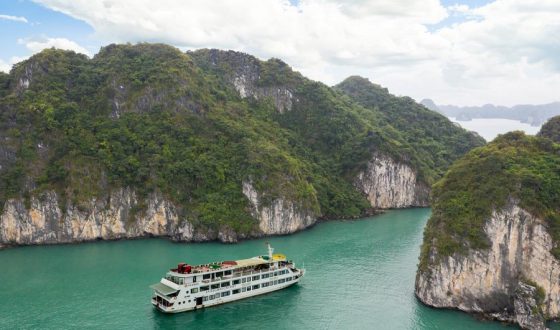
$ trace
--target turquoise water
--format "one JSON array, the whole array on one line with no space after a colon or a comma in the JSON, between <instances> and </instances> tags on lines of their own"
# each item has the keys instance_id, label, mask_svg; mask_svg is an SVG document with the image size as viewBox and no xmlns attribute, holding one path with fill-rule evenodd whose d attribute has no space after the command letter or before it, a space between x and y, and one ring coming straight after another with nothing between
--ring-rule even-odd
<instances>
[{"instance_id":1,"label":"turquoise water","mask_svg":"<svg viewBox=\"0 0 560 330\"><path fill-rule=\"evenodd\" d=\"M148 239L131 241L101 242L73 245L14 248L0 251L0 329L22 328L59 329L63 328L146 329L152 328L203 329L342 329L504 329L509 328L498 322L481 321L461 312L431 309L417 302L413 294L415 272L423 228L429 216L429 209L394 210L372 218L354 221L334 221L320 224L311 229L294 235L249 241L233 245L214 243L190 244L173 243L164 239ZM287 254L297 262L304 262L308 273L300 284L281 291L199 311L170 315L158 313L151 306L149 285L158 281L168 268L180 261L195 263L248 257L265 252L265 241L270 241L277 251Z\"/></svg>"}]
</instances>

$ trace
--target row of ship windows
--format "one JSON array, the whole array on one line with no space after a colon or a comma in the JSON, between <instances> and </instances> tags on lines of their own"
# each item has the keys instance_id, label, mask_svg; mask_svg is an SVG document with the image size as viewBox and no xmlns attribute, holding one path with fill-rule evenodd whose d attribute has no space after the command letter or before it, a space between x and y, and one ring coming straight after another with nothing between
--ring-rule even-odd
<instances>
[{"instance_id":1,"label":"row of ship windows","mask_svg":"<svg viewBox=\"0 0 560 330\"><path fill-rule=\"evenodd\" d=\"M256 281L262 278L263 279L273 276L283 275L288 273L288 269L276 272L272 273L262 274L263 275L250 276L245 278L233 280L232 282L228 281L210 285L211 286L202 286L199 288L194 288L190 290L191 294L201 292L207 291L211 289L217 289L221 287L226 287L232 285L237 285L241 283L251 282L252 281Z\"/></svg>"},{"instance_id":2,"label":"row of ship windows","mask_svg":"<svg viewBox=\"0 0 560 330\"><path fill-rule=\"evenodd\" d=\"M284 279L280 279L276 281L272 281L264 283L246 287L245 288L237 289L230 291L226 291L203 297L203 301L207 301L217 299L217 298L229 296L230 294L234 295L243 292L248 292L252 290L256 290L262 287L263 288L273 285L289 282L295 279L297 277L289 277ZM186 303L183 300L182 304ZM179 301L179 306L181 303ZM188 301L191 302L191 300Z\"/></svg>"},{"instance_id":3,"label":"row of ship windows","mask_svg":"<svg viewBox=\"0 0 560 330\"><path fill-rule=\"evenodd\" d=\"M272 281L260 284L261 285L255 285L244 288L236 289L231 291L232 296L233 295L238 294L242 292L247 292L252 290L256 290L262 287L263 288L273 285L280 284L287 282L292 281L292 280L291 276L290 278L282 279L276 281ZM230 291L224 291L226 292L216 293L216 294L203 297L203 301L206 301L215 299L221 297L225 297L230 295Z\"/></svg>"}]
</instances>

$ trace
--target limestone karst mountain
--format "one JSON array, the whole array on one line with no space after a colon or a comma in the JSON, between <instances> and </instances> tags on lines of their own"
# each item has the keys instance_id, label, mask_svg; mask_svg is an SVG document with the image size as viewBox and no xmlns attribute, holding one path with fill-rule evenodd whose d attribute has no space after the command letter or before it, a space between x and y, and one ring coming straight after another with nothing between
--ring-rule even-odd
<instances>
[{"instance_id":1,"label":"limestone karst mountain","mask_svg":"<svg viewBox=\"0 0 560 330\"><path fill-rule=\"evenodd\" d=\"M427 205L430 185L442 175L450 163L472 148L483 144L483 140L407 98L398 98L368 83L355 87L379 95L379 100L363 100L347 88L349 80L334 88L305 78L278 59L263 60L238 52L205 49L186 53L162 44L108 45L91 59L73 52L48 49L14 66L9 75L0 74L0 208L0 244L39 244L154 235L189 241L214 240L229 242L248 237L290 233L308 227L320 219L358 217L371 209Z\"/></svg>"},{"instance_id":2,"label":"limestone karst mountain","mask_svg":"<svg viewBox=\"0 0 560 330\"><path fill-rule=\"evenodd\" d=\"M556 143L558 118L552 118L537 136L528 136L518 131L500 136L486 146L474 149L453 164L447 174L433 187L433 212L425 230L424 239L416 281L416 294L421 301L431 306L445 308L454 308L516 323L527 329L545 329L544 320L560 316L560 187L560 145Z\"/></svg>"}]
</instances>

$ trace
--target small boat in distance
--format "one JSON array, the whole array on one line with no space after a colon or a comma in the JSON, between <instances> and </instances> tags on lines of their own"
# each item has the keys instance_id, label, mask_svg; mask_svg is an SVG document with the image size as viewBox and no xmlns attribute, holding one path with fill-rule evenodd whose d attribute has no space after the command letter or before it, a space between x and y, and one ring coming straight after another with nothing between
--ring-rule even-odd
<instances>
[{"instance_id":1,"label":"small boat in distance","mask_svg":"<svg viewBox=\"0 0 560 330\"><path fill-rule=\"evenodd\" d=\"M305 273L305 269L298 269L293 261L287 260L285 254L273 254L273 249L268 243L268 255L257 256L252 258L232 261L225 261L193 266L185 263L179 263L177 268L171 269L160 282L150 286L154 290L151 301L158 310L168 313L174 313L193 310L234 301L282 289L299 282Z\"/></svg>"}]
</instances>

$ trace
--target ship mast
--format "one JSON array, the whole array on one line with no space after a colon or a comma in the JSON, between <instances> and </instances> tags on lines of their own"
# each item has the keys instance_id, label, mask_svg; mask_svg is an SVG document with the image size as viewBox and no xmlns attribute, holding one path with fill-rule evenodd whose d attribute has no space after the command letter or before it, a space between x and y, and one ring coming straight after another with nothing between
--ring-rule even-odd
<instances>
[{"instance_id":1,"label":"ship mast","mask_svg":"<svg viewBox=\"0 0 560 330\"><path fill-rule=\"evenodd\" d=\"M269 261L271 262L272 261L273 253L274 249L271 246L269 242L267 242L268 252Z\"/></svg>"}]
</instances>

